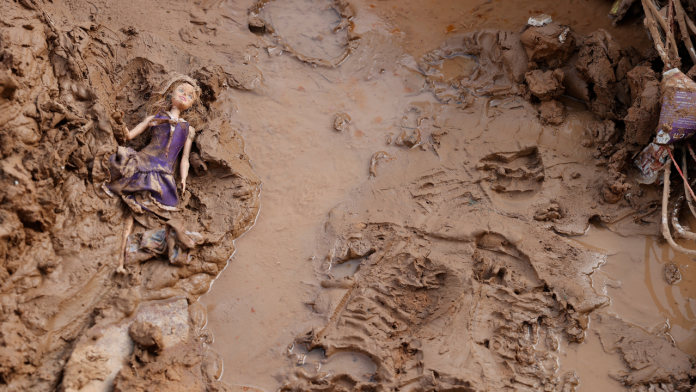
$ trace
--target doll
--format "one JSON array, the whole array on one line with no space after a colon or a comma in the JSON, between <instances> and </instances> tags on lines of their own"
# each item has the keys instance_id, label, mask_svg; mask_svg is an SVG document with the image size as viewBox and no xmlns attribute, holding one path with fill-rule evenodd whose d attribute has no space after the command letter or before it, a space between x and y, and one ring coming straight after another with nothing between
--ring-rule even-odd
<instances>
[{"instance_id":1,"label":"doll","mask_svg":"<svg viewBox=\"0 0 696 392\"><path fill-rule=\"evenodd\" d=\"M194 126L184 119L185 116L196 125L200 122L199 109L199 100L201 91L195 80L187 76L177 75L166 82L161 90L154 93L148 103L148 117L130 130L123 126L124 139L131 140L147 129L151 129L152 137L150 143L140 151L120 146L107 162L111 178L102 184L102 189L111 197L120 196L130 210L126 223L117 272L124 273L125 248L135 219L145 227L151 228L165 223L174 230L178 238L185 242L190 239L180 225L172 223L172 213L178 210L179 199L174 174L174 169L177 159L181 154L180 175L182 197L185 192L189 166L189 156L195 133Z\"/></svg>"}]
</instances>

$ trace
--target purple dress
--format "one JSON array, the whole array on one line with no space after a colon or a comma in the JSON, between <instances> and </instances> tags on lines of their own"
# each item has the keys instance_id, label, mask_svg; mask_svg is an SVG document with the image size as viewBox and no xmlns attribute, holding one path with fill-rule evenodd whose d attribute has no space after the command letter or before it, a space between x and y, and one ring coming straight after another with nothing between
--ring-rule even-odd
<instances>
[{"instance_id":1,"label":"purple dress","mask_svg":"<svg viewBox=\"0 0 696 392\"><path fill-rule=\"evenodd\" d=\"M131 148L119 147L117 152L109 158L109 169L112 181L104 185L111 193L121 195L124 201L136 212L142 213L142 209L162 215L161 211L175 211L178 203L178 198L176 184L173 172L174 165L189 135L189 124L185 122L178 122L176 126L166 123L150 127L152 135L150 144L140 151L136 151ZM170 119L167 115L160 113L155 118Z\"/></svg>"}]
</instances>

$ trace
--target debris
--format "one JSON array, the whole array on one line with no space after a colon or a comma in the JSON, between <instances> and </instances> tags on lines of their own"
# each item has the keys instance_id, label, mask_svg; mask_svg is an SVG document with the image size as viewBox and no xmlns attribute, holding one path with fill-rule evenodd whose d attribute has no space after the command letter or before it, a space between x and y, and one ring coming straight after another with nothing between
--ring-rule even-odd
<instances>
[{"instance_id":1,"label":"debris","mask_svg":"<svg viewBox=\"0 0 696 392\"><path fill-rule=\"evenodd\" d=\"M350 124L352 120L350 116L345 113L340 112L335 114L333 125L333 129L340 132L345 130L348 124Z\"/></svg>"},{"instance_id":2,"label":"debris","mask_svg":"<svg viewBox=\"0 0 696 392\"><path fill-rule=\"evenodd\" d=\"M379 161L383 161L388 162L396 158L389 154L384 151L380 151L373 154L370 162L369 173L369 178L371 179L376 177L376 168Z\"/></svg>"},{"instance_id":3,"label":"debris","mask_svg":"<svg viewBox=\"0 0 696 392\"><path fill-rule=\"evenodd\" d=\"M669 157L668 151L669 147L660 145L651 142L638 156L635 161L641 173L637 180L639 183L646 184L651 184L655 182L660 172L668 161Z\"/></svg>"},{"instance_id":4,"label":"debris","mask_svg":"<svg viewBox=\"0 0 696 392\"><path fill-rule=\"evenodd\" d=\"M682 276L678 267L675 263L671 262L664 265L664 277L669 285L673 285L682 280Z\"/></svg>"},{"instance_id":5,"label":"debris","mask_svg":"<svg viewBox=\"0 0 696 392\"><path fill-rule=\"evenodd\" d=\"M696 116L693 114L696 109L696 83L678 69L674 68L663 73L663 79L661 84L662 100L662 104L660 113L658 133L655 142L659 144L671 144L691 137L696 131Z\"/></svg>"},{"instance_id":6,"label":"debris","mask_svg":"<svg viewBox=\"0 0 696 392\"><path fill-rule=\"evenodd\" d=\"M532 26L539 27L545 26L546 25L552 22L552 17L548 15L544 14L539 14L541 15L534 16L529 18L527 23Z\"/></svg>"}]
</instances>

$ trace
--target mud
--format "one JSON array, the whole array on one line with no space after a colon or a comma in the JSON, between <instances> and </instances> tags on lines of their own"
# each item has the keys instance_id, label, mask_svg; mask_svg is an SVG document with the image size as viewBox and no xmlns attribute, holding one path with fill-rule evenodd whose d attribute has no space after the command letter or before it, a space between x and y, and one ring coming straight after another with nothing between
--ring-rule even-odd
<instances>
[{"instance_id":1,"label":"mud","mask_svg":"<svg viewBox=\"0 0 696 392\"><path fill-rule=\"evenodd\" d=\"M0 278L1 287L0 384L4 390L128 391L164 389L194 391L281 390L295 391L394 390L428 391L449 390L690 390L694 375L690 355L696 353L689 261L672 255L658 240L657 192L636 182L629 162L654 133L658 115L659 69L641 25L632 24L630 11L618 27L603 17L611 2L530 3L523 11L505 2L362 2L290 0L143 4L139 1L54 3L28 0L4 3L0 61ZM122 143L122 122L131 127L142 119L148 94L172 71L192 76L203 86L204 126L197 133L179 222L203 239L176 264L148 255L128 264L128 276L114 275L126 209L99 190L106 176L104 159ZM526 27L526 19L543 11L555 20L544 27ZM148 134L127 143L136 149L147 144ZM146 230L136 226L132 242Z\"/></svg>"},{"instance_id":2,"label":"mud","mask_svg":"<svg viewBox=\"0 0 696 392\"><path fill-rule=\"evenodd\" d=\"M193 304L210 286L234 250L233 241L252 226L259 207L259 181L244 152L242 141L227 118L210 106L223 85L252 89L261 74L241 63L226 68L236 76L230 79L222 68L202 66L211 57L199 57L179 45L157 35L113 22L109 27L97 23L99 18L129 20L120 10L89 16L94 7L109 10L109 4L92 5L76 2L60 5L29 2L3 2L2 45L6 80L3 91L1 201L2 215L2 258L3 350L0 371L4 390L78 390L115 380L115 390L133 390L117 359L126 360L130 337L138 343L133 360L155 366L182 365L199 388L226 388L213 377L199 377L207 368L206 361L177 358L167 338L172 331L162 331L153 323L132 320L147 315L152 302L176 297ZM200 170L190 179L179 218L188 231L200 233L204 242L177 266L156 259L129 266L130 274L124 278L115 274L126 209L116 201L105 196L99 186L105 179L104 161L116 148L117 124L108 115L114 111L124 111L123 121L131 127L144 116L142 105L149 93L172 71L197 75L205 90L206 124L195 141ZM214 20L196 19L197 9L177 9L180 19L200 21L195 26L212 26L202 33L215 35ZM111 335L100 333L116 322L132 324L119 345L109 340ZM207 350L193 334L183 337L195 358L208 358ZM147 389L158 378L141 371L136 381ZM179 319L188 330L188 311ZM170 377L159 384L174 383Z\"/></svg>"}]
</instances>

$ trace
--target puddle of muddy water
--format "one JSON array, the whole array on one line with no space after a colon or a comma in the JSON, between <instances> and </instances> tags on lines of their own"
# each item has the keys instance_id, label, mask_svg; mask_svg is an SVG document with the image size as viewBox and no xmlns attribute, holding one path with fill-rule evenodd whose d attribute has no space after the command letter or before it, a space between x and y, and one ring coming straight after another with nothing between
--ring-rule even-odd
<instances>
[{"instance_id":1,"label":"puddle of muddy water","mask_svg":"<svg viewBox=\"0 0 696 392\"><path fill-rule=\"evenodd\" d=\"M288 352L296 366L302 366L309 374L350 374L354 376L359 380L367 382L371 381L376 371L377 367L368 357L362 354L353 352L338 352L326 358L324 350L318 348L308 351L300 345L296 345Z\"/></svg>"},{"instance_id":2,"label":"puddle of muddy water","mask_svg":"<svg viewBox=\"0 0 696 392\"><path fill-rule=\"evenodd\" d=\"M336 279L353 276L357 271L359 267L362 262L362 259L355 260L351 260L342 264L332 265L328 272L332 276Z\"/></svg>"},{"instance_id":3,"label":"puddle of muddy water","mask_svg":"<svg viewBox=\"0 0 696 392\"><path fill-rule=\"evenodd\" d=\"M309 57L329 60L340 55L344 51L347 40L345 28L337 32L332 31L340 24L341 16L331 7L332 2L325 0L271 0L261 10L259 16L269 22L279 36L297 52Z\"/></svg>"},{"instance_id":4,"label":"puddle of muddy water","mask_svg":"<svg viewBox=\"0 0 696 392\"><path fill-rule=\"evenodd\" d=\"M569 342L565 339L562 339L559 350L556 354L559 360L560 365L557 374L563 374L569 371L574 371L579 379L580 383L576 390L579 392L591 392L595 391L612 392L621 392L627 390L617 382L609 377L608 371L619 370L628 370L626 365L618 354L609 354L605 353L598 336L592 332L590 325L590 329L587 333L584 342L579 344Z\"/></svg>"},{"instance_id":5,"label":"puddle of muddy water","mask_svg":"<svg viewBox=\"0 0 696 392\"><path fill-rule=\"evenodd\" d=\"M595 290L611 297L611 305L604 310L614 313L623 320L650 330L667 321L670 327L670 333L680 349L692 356L696 356L696 319L694 315L696 310L696 290L694 284L696 280L696 270L690 257L674 252L667 243L663 243L652 237L622 237L605 228L591 225L586 235L576 241L603 250L608 253L606 264L602 265L592 276ZM683 280L671 286L665 281L663 273L664 265L673 261L680 269ZM696 244L680 241L680 245L696 250Z\"/></svg>"},{"instance_id":6,"label":"puddle of muddy water","mask_svg":"<svg viewBox=\"0 0 696 392\"><path fill-rule=\"evenodd\" d=\"M696 353L696 336L695 297L696 269L688 256L672 251L668 244L649 236L623 237L597 224L591 224L584 236L572 238L578 243L606 254L606 262L591 275L593 286L598 293L609 296L611 300L610 306L601 311L615 314L621 319L650 331L666 323L677 347L693 357ZM624 365L618 354L608 354L604 352L590 324L584 344L564 344L565 353L560 356L561 368L577 370L581 382L581 390L600 390L588 387L587 383L599 385L605 391L607 385L616 385L616 383L607 383L606 370L623 370ZM670 286L663 277L664 264L674 262L681 271L682 281ZM696 250L696 244L678 240L681 246ZM692 228L696 226L696 220L689 219Z\"/></svg>"}]
</instances>

